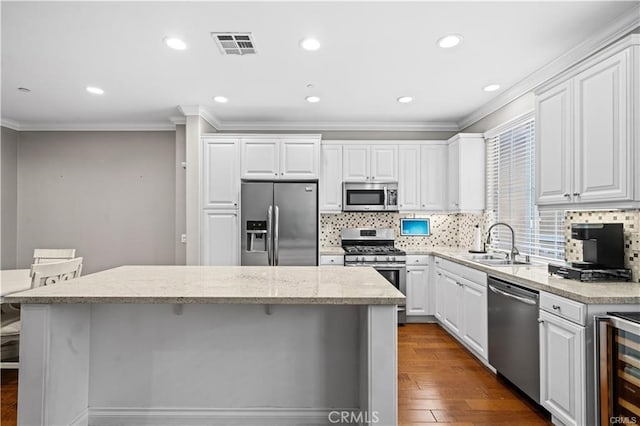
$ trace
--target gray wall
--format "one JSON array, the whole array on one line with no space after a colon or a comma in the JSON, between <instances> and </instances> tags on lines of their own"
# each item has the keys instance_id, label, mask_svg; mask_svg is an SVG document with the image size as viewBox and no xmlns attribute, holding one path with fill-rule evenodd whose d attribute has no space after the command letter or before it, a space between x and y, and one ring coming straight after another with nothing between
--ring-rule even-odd
<instances>
[{"instance_id":1,"label":"gray wall","mask_svg":"<svg viewBox=\"0 0 640 426\"><path fill-rule=\"evenodd\" d=\"M17 267L27 267L31 263L33 248L77 248L77 255L85 257L83 272L89 273L124 264L174 264L176 253L176 178L175 174L176 132L21 132L18 150L18 238Z\"/></svg>"},{"instance_id":2,"label":"gray wall","mask_svg":"<svg viewBox=\"0 0 640 426\"><path fill-rule=\"evenodd\" d=\"M2 127L0 137L0 172L1 176L0 219L0 269L12 269L16 267L17 242L17 160L19 133L8 128Z\"/></svg>"},{"instance_id":3,"label":"gray wall","mask_svg":"<svg viewBox=\"0 0 640 426\"><path fill-rule=\"evenodd\" d=\"M483 133L509 121L510 120L518 116L533 110L535 105L535 97L533 92L529 92L481 119L462 130L463 133Z\"/></svg>"}]
</instances>

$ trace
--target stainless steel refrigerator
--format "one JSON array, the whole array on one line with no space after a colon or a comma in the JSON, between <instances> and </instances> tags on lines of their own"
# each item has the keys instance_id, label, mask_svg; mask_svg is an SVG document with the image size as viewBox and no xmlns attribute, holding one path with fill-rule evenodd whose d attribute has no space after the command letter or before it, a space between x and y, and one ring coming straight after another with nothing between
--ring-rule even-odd
<instances>
[{"instance_id":1,"label":"stainless steel refrigerator","mask_svg":"<svg viewBox=\"0 0 640 426\"><path fill-rule=\"evenodd\" d=\"M241 185L241 265L272 266L310 266L317 265L318 257L318 199L317 182L269 182L243 181Z\"/></svg>"}]
</instances>

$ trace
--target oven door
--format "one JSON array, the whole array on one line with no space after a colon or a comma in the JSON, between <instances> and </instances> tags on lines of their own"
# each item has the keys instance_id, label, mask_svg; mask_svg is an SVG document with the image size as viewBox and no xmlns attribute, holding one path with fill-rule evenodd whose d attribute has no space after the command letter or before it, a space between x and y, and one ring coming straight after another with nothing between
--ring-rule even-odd
<instances>
[{"instance_id":1,"label":"oven door","mask_svg":"<svg viewBox=\"0 0 640 426\"><path fill-rule=\"evenodd\" d=\"M353 266L358 267L363 266L372 267L375 269L386 279L404 295L406 295L406 265L390 264L347 264L344 266ZM398 323L402 324L406 323L406 305L398 305Z\"/></svg>"}]
</instances>

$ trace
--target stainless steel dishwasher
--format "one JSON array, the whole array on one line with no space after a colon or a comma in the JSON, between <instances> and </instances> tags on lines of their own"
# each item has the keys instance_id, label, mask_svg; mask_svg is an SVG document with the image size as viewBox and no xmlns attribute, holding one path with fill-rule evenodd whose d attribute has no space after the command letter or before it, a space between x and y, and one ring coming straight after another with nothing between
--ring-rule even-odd
<instances>
[{"instance_id":1,"label":"stainless steel dishwasher","mask_svg":"<svg viewBox=\"0 0 640 426\"><path fill-rule=\"evenodd\" d=\"M489 363L501 374L536 402L540 403L539 339L538 314L539 302L539 292L526 289L494 277L488 277L488 284L489 290L488 297L488 353Z\"/></svg>"}]
</instances>

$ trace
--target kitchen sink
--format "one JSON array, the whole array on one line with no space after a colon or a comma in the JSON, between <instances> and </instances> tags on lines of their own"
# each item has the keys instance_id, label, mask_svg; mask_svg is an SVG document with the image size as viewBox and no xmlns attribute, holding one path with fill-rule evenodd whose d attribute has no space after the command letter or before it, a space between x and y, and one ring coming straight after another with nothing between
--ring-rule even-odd
<instances>
[{"instance_id":1,"label":"kitchen sink","mask_svg":"<svg viewBox=\"0 0 640 426\"><path fill-rule=\"evenodd\" d=\"M526 265L530 265L532 262L522 261L517 261L519 260L512 261L508 259L502 258L498 258L473 259L478 263L480 263L489 266L507 266Z\"/></svg>"},{"instance_id":2,"label":"kitchen sink","mask_svg":"<svg viewBox=\"0 0 640 426\"><path fill-rule=\"evenodd\" d=\"M484 254L475 254L468 256L469 259L477 261L484 260L492 260L490 261L499 260L506 260L505 255L494 254L490 253L486 253Z\"/></svg>"}]
</instances>

